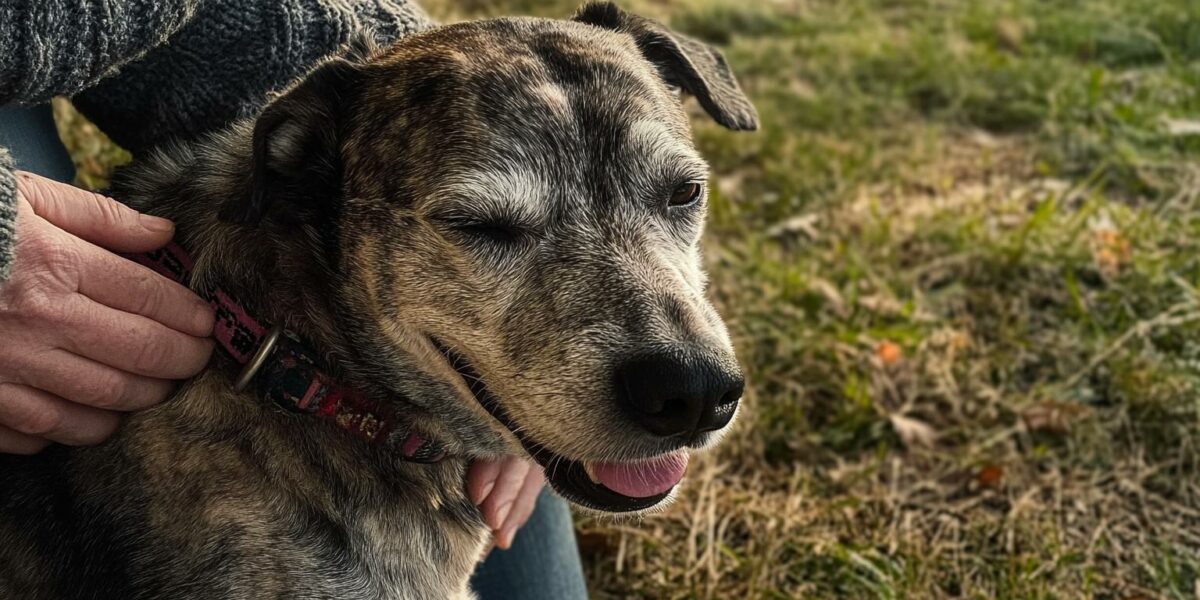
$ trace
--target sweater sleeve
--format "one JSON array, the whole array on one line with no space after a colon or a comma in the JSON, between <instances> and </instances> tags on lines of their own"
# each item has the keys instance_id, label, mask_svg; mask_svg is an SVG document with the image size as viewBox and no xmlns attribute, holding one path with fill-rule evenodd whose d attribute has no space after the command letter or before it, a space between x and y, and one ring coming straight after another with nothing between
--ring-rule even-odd
<instances>
[{"instance_id":1,"label":"sweater sleeve","mask_svg":"<svg viewBox=\"0 0 1200 600\"><path fill-rule=\"evenodd\" d=\"M10 270L13 259L13 248L15 240L16 210L16 187L13 172L14 167L12 159L8 151L0 146L0 283L6 279Z\"/></svg>"},{"instance_id":2,"label":"sweater sleeve","mask_svg":"<svg viewBox=\"0 0 1200 600\"><path fill-rule=\"evenodd\" d=\"M9 0L0 3L0 104L19 103L34 104L44 102L57 95L72 95L94 84L125 64L164 42L190 20L200 0Z\"/></svg>"},{"instance_id":3,"label":"sweater sleeve","mask_svg":"<svg viewBox=\"0 0 1200 600\"><path fill-rule=\"evenodd\" d=\"M165 41L191 19L200 0L0 0L0 105L13 103L34 104L45 102L57 95L72 95L91 86ZM0 283L5 280L11 267L15 242L16 196L13 159L6 149L0 147Z\"/></svg>"},{"instance_id":4,"label":"sweater sleeve","mask_svg":"<svg viewBox=\"0 0 1200 600\"><path fill-rule=\"evenodd\" d=\"M257 113L270 92L281 88L352 39L366 34L385 46L406 35L430 27L431 21L415 3L408 0L204 0L191 21L165 43L73 99L76 107L135 157L155 146L171 140L187 141Z\"/></svg>"}]
</instances>

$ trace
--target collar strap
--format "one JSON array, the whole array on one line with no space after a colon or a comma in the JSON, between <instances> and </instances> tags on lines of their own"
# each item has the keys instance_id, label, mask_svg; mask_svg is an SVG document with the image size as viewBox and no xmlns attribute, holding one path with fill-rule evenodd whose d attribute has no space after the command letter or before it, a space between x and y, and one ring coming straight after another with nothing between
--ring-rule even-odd
<instances>
[{"instance_id":1,"label":"collar strap","mask_svg":"<svg viewBox=\"0 0 1200 600\"><path fill-rule=\"evenodd\" d=\"M446 454L444 446L416 429L410 420L389 407L370 398L360 390L340 384L323 367L318 355L291 332L256 319L231 295L219 287L200 292L215 311L216 323L213 336L224 354L243 367L235 383L239 391L253 384L259 395L290 411L320 417L373 444L387 446L406 461L425 463L439 462ZM182 247L173 242L167 246L151 253L127 256L132 260L182 284L187 285L194 265L192 259Z\"/></svg>"}]
</instances>

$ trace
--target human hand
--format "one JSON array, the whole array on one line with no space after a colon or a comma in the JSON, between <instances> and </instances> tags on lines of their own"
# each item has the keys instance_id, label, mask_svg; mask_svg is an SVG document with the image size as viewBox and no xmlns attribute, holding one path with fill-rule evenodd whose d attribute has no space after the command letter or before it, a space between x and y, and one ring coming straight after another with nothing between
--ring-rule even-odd
<instances>
[{"instance_id":1,"label":"human hand","mask_svg":"<svg viewBox=\"0 0 1200 600\"><path fill-rule=\"evenodd\" d=\"M529 460L515 457L507 457L497 460L477 460L470 465L467 476L468 497L480 508L486 522L493 532L494 545L505 550L510 547L518 529L526 523L535 508L537 499L545 482L542 468Z\"/></svg>"},{"instance_id":2,"label":"human hand","mask_svg":"<svg viewBox=\"0 0 1200 600\"><path fill-rule=\"evenodd\" d=\"M106 197L27 173L17 172L16 254L9 279L0 284L0 433L0 453L36 453L52 441L76 446L98 443L116 431L119 413L147 408L167 398L176 380L193 376L205 366L212 350L213 313L206 303L183 286L111 252L146 252L167 244L175 231L171 221L139 213Z\"/></svg>"}]
</instances>

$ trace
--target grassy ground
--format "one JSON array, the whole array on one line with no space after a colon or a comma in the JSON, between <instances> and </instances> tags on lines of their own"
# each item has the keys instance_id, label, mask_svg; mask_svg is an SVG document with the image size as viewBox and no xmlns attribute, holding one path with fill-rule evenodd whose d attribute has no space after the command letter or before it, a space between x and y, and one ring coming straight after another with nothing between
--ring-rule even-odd
<instances>
[{"instance_id":1,"label":"grassy ground","mask_svg":"<svg viewBox=\"0 0 1200 600\"><path fill-rule=\"evenodd\" d=\"M726 314L750 378L746 411L729 443L695 464L681 503L638 522L581 519L581 542L596 597L678 598L1159 598L1200 598L1200 104L1200 5L1192 0L912 0L625 0L625 5L721 45L762 114L762 132L734 135L696 118L697 139L715 167L708 254L716 298ZM424 4L444 20L498 14L569 15L575 0L436 0Z\"/></svg>"}]
</instances>

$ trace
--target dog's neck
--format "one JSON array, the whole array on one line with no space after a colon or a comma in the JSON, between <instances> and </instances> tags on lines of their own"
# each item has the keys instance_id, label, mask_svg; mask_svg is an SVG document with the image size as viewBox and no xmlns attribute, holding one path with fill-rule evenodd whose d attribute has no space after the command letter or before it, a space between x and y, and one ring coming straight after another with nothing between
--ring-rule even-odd
<instances>
[{"instance_id":1,"label":"dog's neck","mask_svg":"<svg viewBox=\"0 0 1200 600\"><path fill-rule=\"evenodd\" d=\"M200 144L171 147L140 163L120 181L132 191L120 190L123 198L141 209L170 218L177 226L176 241L189 252L195 264L190 285L197 290L218 286L235 296L257 319L289 328L340 365L347 359L339 353L347 345L330 317L335 313L330 288L334 274L329 269L311 227L268 220L255 227L221 222L217 213L223 202L249 194L250 162L250 131L248 126L237 126Z\"/></svg>"},{"instance_id":2,"label":"dog's neck","mask_svg":"<svg viewBox=\"0 0 1200 600\"><path fill-rule=\"evenodd\" d=\"M188 251L194 261L191 286L198 291L217 287L234 296L257 320L279 325L299 336L322 357L335 375L377 397L386 397L388 402L433 435L453 453L462 450L461 438L445 426L447 415L434 415L411 401L404 382L383 373L375 373L351 351L362 343L347 336L350 329L338 321L337 289L345 283L330 258L324 232L311 225L269 217L256 226L227 223L217 218L221 204L250 193L251 161L251 127L243 124L196 144L173 146L162 150L119 175L115 190L118 197L140 210L170 218L177 226L176 241ZM374 385L382 381L393 387Z\"/></svg>"}]
</instances>

